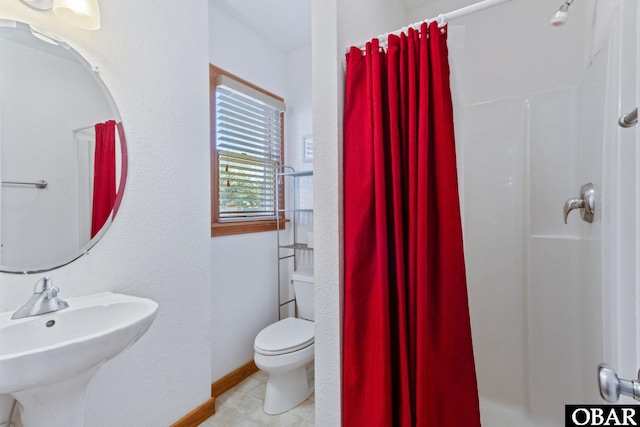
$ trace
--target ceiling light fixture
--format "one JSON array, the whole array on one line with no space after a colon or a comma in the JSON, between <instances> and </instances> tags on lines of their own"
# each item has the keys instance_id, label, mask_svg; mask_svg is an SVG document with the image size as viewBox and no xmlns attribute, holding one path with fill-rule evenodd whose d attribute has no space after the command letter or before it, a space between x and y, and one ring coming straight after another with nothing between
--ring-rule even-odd
<instances>
[{"instance_id":1,"label":"ceiling light fixture","mask_svg":"<svg viewBox=\"0 0 640 427\"><path fill-rule=\"evenodd\" d=\"M73 26L88 30L96 30L100 28L100 12L98 0L19 0L24 4L33 9L41 11L53 10L54 14L64 21Z\"/></svg>"},{"instance_id":2,"label":"ceiling light fixture","mask_svg":"<svg viewBox=\"0 0 640 427\"><path fill-rule=\"evenodd\" d=\"M100 28L100 10L97 0L53 0L53 11L59 18L70 24L83 29L92 30L96 30Z\"/></svg>"}]
</instances>

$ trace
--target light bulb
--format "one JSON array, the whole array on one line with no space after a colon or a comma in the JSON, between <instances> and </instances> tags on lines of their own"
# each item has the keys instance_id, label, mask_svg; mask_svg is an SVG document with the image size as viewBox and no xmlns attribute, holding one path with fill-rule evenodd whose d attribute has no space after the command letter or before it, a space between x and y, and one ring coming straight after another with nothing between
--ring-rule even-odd
<instances>
[{"instance_id":1,"label":"light bulb","mask_svg":"<svg viewBox=\"0 0 640 427\"><path fill-rule=\"evenodd\" d=\"M100 28L100 10L97 0L53 0L53 11L59 18L70 24L83 29L92 30L96 30Z\"/></svg>"}]
</instances>

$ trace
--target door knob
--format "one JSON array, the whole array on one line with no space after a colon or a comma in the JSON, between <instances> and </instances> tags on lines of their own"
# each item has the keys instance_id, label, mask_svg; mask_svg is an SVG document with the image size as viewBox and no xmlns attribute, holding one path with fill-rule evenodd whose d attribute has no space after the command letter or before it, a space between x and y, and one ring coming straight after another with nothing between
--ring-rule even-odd
<instances>
[{"instance_id":1,"label":"door knob","mask_svg":"<svg viewBox=\"0 0 640 427\"><path fill-rule=\"evenodd\" d=\"M569 212L575 209L580 209L582 219L586 222L591 223L593 222L596 204L595 189L592 183L587 183L581 187L579 198L573 198L566 201L564 207L564 221L566 225Z\"/></svg>"},{"instance_id":2,"label":"door knob","mask_svg":"<svg viewBox=\"0 0 640 427\"><path fill-rule=\"evenodd\" d=\"M618 377L615 371L606 364L603 363L598 366L598 383L601 397L606 401L610 403L616 403L621 395L629 396L640 402L640 371L638 380L625 380Z\"/></svg>"}]
</instances>

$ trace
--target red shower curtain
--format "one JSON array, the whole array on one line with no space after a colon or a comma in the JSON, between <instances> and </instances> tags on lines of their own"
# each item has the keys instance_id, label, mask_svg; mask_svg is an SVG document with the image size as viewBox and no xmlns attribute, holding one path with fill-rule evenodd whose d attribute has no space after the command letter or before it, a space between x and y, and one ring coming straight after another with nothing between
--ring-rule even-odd
<instances>
[{"instance_id":1,"label":"red shower curtain","mask_svg":"<svg viewBox=\"0 0 640 427\"><path fill-rule=\"evenodd\" d=\"M116 123L112 120L95 125L95 132L96 136L94 162L94 178L93 189L92 212L91 235L92 239L98 233L110 216L114 203L116 194L115 187L115 133Z\"/></svg>"},{"instance_id":2,"label":"red shower curtain","mask_svg":"<svg viewBox=\"0 0 640 427\"><path fill-rule=\"evenodd\" d=\"M347 57L346 91L344 125L344 229L345 263L343 360L343 423L344 427L387 426L473 427L481 425L469 318L458 191L446 31L434 22L400 37L389 36L388 52L380 51L377 38L368 43L365 54L353 47Z\"/></svg>"}]
</instances>

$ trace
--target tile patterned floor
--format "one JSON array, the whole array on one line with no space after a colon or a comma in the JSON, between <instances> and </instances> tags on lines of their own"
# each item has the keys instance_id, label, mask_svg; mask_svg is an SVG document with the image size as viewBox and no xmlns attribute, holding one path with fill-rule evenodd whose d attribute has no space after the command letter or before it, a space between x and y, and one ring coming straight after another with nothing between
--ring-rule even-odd
<instances>
[{"instance_id":1,"label":"tile patterned floor","mask_svg":"<svg viewBox=\"0 0 640 427\"><path fill-rule=\"evenodd\" d=\"M270 426L279 427L312 427L315 423L315 407L313 394L305 401L291 410L283 414L273 416L265 414L262 408L267 378L267 374L259 371L216 399L216 413L199 426L202 427L254 427Z\"/></svg>"}]
</instances>

